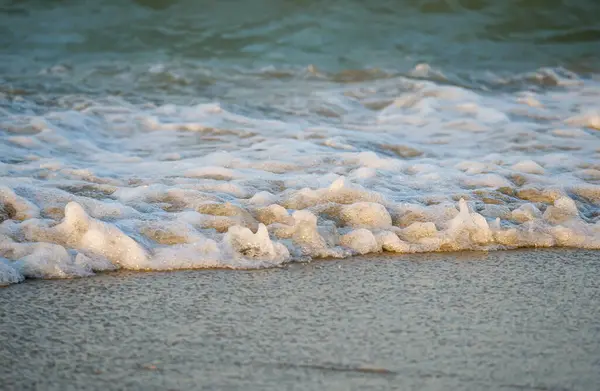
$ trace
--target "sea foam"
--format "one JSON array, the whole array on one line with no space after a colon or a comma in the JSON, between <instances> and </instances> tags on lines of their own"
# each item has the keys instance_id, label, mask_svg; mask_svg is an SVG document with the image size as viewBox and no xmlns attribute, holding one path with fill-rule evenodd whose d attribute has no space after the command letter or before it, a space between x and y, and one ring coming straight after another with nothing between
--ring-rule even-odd
<instances>
[{"instance_id":1,"label":"sea foam","mask_svg":"<svg viewBox=\"0 0 600 391\"><path fill-rule=\"evenodd\" d=\"M277 267L292 262L331 257L341 258L384 251L399 253L470 250L498 250L522 247L547 247L600 248L600 166L596 108L600 91L595 80L581 80L552 89L490 94L428 80L397 76L344 84L326 84L311 102L258 96L274 110L271 116L218 103L184 104L133 103L122 98L62 97L58 106L36 106L36 101L26 103L35 110L20 109L24 103L3 96L5 107L0 116L0 284L12 284L27 278L60 278L83 277L110 270L169 270L195 268L224 268L239 269ZM289 113L302 107L321 123L306 121L300 113ZM422 65L416 73L430 72Z\"/></svg>"}]
</instances>

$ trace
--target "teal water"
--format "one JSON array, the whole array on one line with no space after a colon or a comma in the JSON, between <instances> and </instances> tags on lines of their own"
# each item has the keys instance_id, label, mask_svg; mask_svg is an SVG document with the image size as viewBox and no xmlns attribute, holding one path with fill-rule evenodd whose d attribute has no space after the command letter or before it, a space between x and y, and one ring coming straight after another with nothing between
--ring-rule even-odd
<instances>
[{"instance_id":1,"label":"teal water","mask_svg":"<svg viewBox=\"0 0 600 391\"><path fill-rule=\"evenodd\" d=\"M490 81L488 71L513 76L543 68L562 68L585 76L598 70L600 30L597 19L600 6L594 1L510 1L500 2L479 0L399 1L264 1L255 0L219 2L199 1L115 1L99 3L91 1L3 1L1 32L2 76L12 87L24 87L35 79L40 82L33 88L61 88L73 93L91 91L138 95L157 89L159 94L205 95L204 87L245 72L273 66L273 76L291 76L310 65L327 72L374 69L393 74L408 74L416 65L425 63L445 74L450 80L476 86ZM144 68L154 63L176 68L182 79L166 77L140 81ZM66 83L54 83L48 78L35 77L40 70L63 63L73 72ZM119 76L130 73L130 80Z\"/></svg>"}]
</instances>

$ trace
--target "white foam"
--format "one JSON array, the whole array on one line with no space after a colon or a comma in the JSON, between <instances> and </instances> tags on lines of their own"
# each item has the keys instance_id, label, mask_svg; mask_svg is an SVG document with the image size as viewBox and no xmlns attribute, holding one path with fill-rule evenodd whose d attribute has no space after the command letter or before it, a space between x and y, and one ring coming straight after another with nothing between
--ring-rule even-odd
<instances>
[{"instance_id":1,"label":"white foam","mask_svg":"<svg viewBox=\"0 0 600 391\"><path fill-rule=\"evenodd\" d=\"M185 176L199 178L214 178L228 180L241 177L240 175L233 170L227 168L221 167L201 167L197 168L191 169L185 172Z\"/></svg>"},{"instance_id":2,"label":"white foam","mask_svg":"<svg viewBox=\"0 0 600 391\"><path fill-rule=\"evenodd\" d=\"M380 228L385 228L392 225L392 221L390 215L383 205L372 202L359 202L348 205L344 205L341 209L340 216L344 224L348 226L355 227Z\"/></svg>"},{"instance_id":3,"label":"white foam","mask_svg":"<svg viewBox=\"0 0 600 391\"><path fill-rule=\"evenodd\" d=\"M519 171L532 174L544 174L545 172L544 168L537 163L531 160L523 160L513 165L511 168L516 171Z\"/></svg>"},{"instance_id":4,"label":"white foam","mask_svg":"<svg viewBox=\"0 0 600 391\"><path fill-rule=\"evenodd\" d=\"M4 286L16 283L22 282L25 278L17 269L13 267L12 262L4 258L0 258L0 286Z\"/></svg>"},{"instance_id":5,"label":"white foam","mask_svg":"<svg viewBox=\"0 0 600 391\"><path fill-rule=\"evenodd\" d=\"M292 240L294 246L297 250L299 256L307 256L313 258L319 258L332 257L341 258L350 255L349 252L337 246L340 240L338 233L334 226L317 226L317 218L312 212L305 210L293 212L294 225L289 236Z\"/></svg>"},{"instance_id":6,"label":"white foam","mask_svg":"<svg viewBox=\"0 0 600 391\"><path fill-rule=\"evenodd\" d=\"M255 215L260 222L267 225L274 223L278 223L290 225L293 225L295 221L289 214L287 210L283 207L276 204L272 204L266 207L259 208L255 211Z\"/></svg>"},{"instance_id":7,"label":"white foam","mask_svg":"<svg viewBox=\"0 0 600 391\"><path fill-rule=\"evenodd\" d=\"M364 228L360 228L352 231L340 237L340 243L344 246L349 248L358 254L365 254L377 252L381 251L381 248L372 232Z\"/></svg>"},{"instance_id":8,"label":"white foam","mask_svg":"<svg viewBox=\"0 0 600 391\"><path fill-rule=\"evenodd\" d=\"M408 243L402 241L395 232L385 231L380 231L375 234L375 238L377 243L377 247L389 252L404 253L410 252L410 247Z\"/></svg>"},{"instance_id":9,"label":"white foam","mask_svg":"<svg viewBox=\"0 0 600 391\"><path fill-rule=\"evenodd\" d=\"M231 227L223 239L224 244L226 245L225 250L229 252L236 258L256 259L274 264L281 264L288 260L290 256L288 249L282 244L277 242L273 242L270 238L267 229L263 224L259 224L257 232L253 234L250 229L237 226Z\"/></svg>"},{"instance_id":10,"label":"white foam","mask_svg":"<svg viewBox=\"0 0 600 391\"><path fill-rule=\"evenodd\" d=\"M509 187L513 184L507 179L499 175L495 174L482 174L478 175L464 177L463 182L465 186L472 187L490 187L494 188L505 187Z\"/></svg>"},{"instance_id":11,"label":"white foam","mask_svg":"<svg viewBox=\"0 0 600 391\"><path fill-rule=\"evenodd\" d=\"M137 242L113 225L91 218L81 206L73 201L66 205L64 213L65 217L61 223L51 227L45 227L41 225L26 225L24 230L29 240L42 240L54 242L92 254L109 259L113 264L130 269L139 270L147 269L148 253Z\"/></svg>"},{"instance_id":12,"label":"white foam","mask_svg":"<svg viewBox=\"0 0 600 391\"><path fill-rule=\"evenodd\" d=\"M461 199L459 203L459 214L450 221L447 234L452 238L452 245L460 249L471 248L473 245L478 246L487 244L492 241L492 232L486 219L479 214L470 212L465 200Z\"/></svg>"},{"instance_id":13,"label":"white foam","mask_svg":"<svg viewBox=\"0 0 600 391\"><path fill-rule=\"evenodd\" d=\"M552 223L562 223L578 216L578 210L576 205L574 201L568 197L564 196L559 198L554 201L554 205L549 206L544 213L543 216L544 219Z\"/></svg>"},{"instance_id":14,"label":"white foam","mask_svg":"<svg viewBox=\"0 0 600 391\"><path fill-rule=\"evenodd\" d=\"M387 251L398 253L461 250L494 250L527 246L599 248L600 161L597 119L598 80L578 78L547 69L489 82L515 85L548 78L561 88L527 88L516 92L490 93L434 82L446 77L426 64L414 68L416 79L390 75L382 80L360 80L355 83L325 84L328 74L308 75L313 79L286 80L287 88L279 89L265 81L260 94L240 86L231 95L252 93L252 104L206 103L133 103L117 97L61 96L53 106L44 106L23 95L18 103L6 101L0 112L0 179L0 242L3 260L0 281L17 282L22 276L48 278L86 276L98 271L115 269L154 270L213 267L246 268L279 266L288 262ZM167 63L143 71L177 75L184 80L193 80ZM321 78L316 91L313 78Z\"/></svg>"},{"instance_id":15,"label":"white foam","mask_svg":"<svg viewBox=\"0 0 600 391\"><path fill-rule=\"evenodd\" d=\"M513 210L511 213L511 219L519 223L522 223L528 221L532 221L540 218L542 215L538 208L534 204L526 203Z\"/></svg>"},{"instance_id":16,"label":"white foam","mask_svg":"<svg viewBox=\"0 0 600 391\"><path fill-rule=\"evenodd\" d=\"M155 252L155 256L152 263L153 269L158 270L191 269L198 268L228 267L228 264L221 262L221 254L217 244L214 240L206 239L202 239L192 243L175 245L167 247L158 248ZM236 263L231 263L229 267L233 267Z\"/></svg>"},{"instance_id":17,"label":"white foam","mask_svg":"<svg viewBox=\"0 0 600 391\"><path fill-rule=\"evenodd\" d=\"M38 217L40 212L38 207L26 199L17 195L9 188L5 186L0 186L0 207L11 219L23 221L24 220Z\"/></svg>"},{"instance_id":18,"label":"white foam","mask_svg":"<svg viewBox=\"0 0 600 391\"><path fill-rule=\"evenodd\" d=\"M437 228L433 222L415 222L400 231L400 235L407 241L417 243L423 238L427 238L435 236L437 233Z\"/></svg>"},{"instance_id":19,"label":"white foam","mask_svg":"<svg viewBox=\"0 0 600 391\"><path fill-rule=\"evenodd\" d=\"M591 128L596 130L600 130L600 114L591 110L590 112L580 114L566 119L566 122L571 125L586 127Z\"/></svg>"},{"instance_id":20,"label":"white foam","mask_svg":"<svg viewBox=\"0 0 600 391\"><path fill-rule=\"evenodd\" d=\"M64 247L56 244L48 243L13 243L2 243L1 248L4 256L14 261L10 264L21 276L32 278L60 278L81 277L88 276L93 274L91 265L87 264L81 264L81 259L77 263L72 253L71 255Z\"/></svg>"},{"instance_id":21,"label":"white foam","mask_svg":"<svg viewBox=\"0 0 600 391\"><path fill-rule=\"evenodd\" d=\"M251 197L249 201L250 203L258 205L262 205L266 206L272 204L274 204L278 200L277 196L274 195L266 191L260 191L262 192L258 192Z\"/></svg>"}]
</instances>

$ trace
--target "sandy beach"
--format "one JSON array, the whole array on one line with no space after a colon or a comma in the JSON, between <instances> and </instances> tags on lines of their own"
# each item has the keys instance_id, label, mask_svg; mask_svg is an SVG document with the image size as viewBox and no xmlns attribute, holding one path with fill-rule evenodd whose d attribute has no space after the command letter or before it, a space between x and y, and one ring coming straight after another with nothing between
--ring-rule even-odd
<instances>
[{"instance_id":1,"label":"sandy beach","mask_svg":"<svg viewBox=\"0 0 600 391\"><path fill-rule=\"evenodd\" d=\"M599 360L600 354L600 264L597 252L577 250L520 250L503 252L475 252L361 257L338 261L319 261L274 269L250 271L208 270L140 273L118 272L71 280L32 280L0 290L1 376L4 390L185 390L375 390L386 389L411 390L593 390L600 382Z\"/></svg>"}]
</instances>

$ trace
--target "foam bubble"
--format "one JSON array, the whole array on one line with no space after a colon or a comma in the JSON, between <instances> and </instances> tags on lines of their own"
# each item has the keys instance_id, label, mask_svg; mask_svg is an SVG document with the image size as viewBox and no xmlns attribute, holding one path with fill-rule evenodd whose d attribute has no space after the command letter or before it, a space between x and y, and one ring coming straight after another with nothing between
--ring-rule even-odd
<instances>
[{"instance_id":1,"label":"foam bubble","mask_svg":"<svg viewBox=\"0 0 600 391\"><path fill-rule=\"evenodd\" d=\"M534 204L526 203L513 210L511 213L511 219L516 222L522 223L539 219L543 215L540 211Z\"/></svg>"},{"instance_id":2,"label":"foam bubble","mask_svg":"<svg viewBox=\"0 0 600 391\"><path fill-rule=\"evenodd\" d=\"M391 226L392 222L390 215L383 205L371 202L358 202L349 205L345 205L341 208L340 217L344 224L348 226L354 227L383 228Z\"/></svg>"},{"instance_id":3,"label":"foam bubble","mask_svg":"<svg viewBox=\"0 0 600 391\"><path fill-rule=\"evenodd\" d=\"M484 245L489 243L492 239L492 232L486 219L481 215L477 213L469 212L467 204L465 200L461 199L459 203L459 214L450 221L448 230L448 234L453 238L460 248L469 248L471 243L478 245Z\"/></svg>"},{"instance_id":4,"label":"foam bubble","mask_svg":"<svg viewBox=\"0 0 600 391\"><path fill-rule=\"evenodd\" d=\"M368 230L363 228L359 228L348 233L340 237L340 243L344 246L349 248L355 252L359 254L366 254L381 251L381 248L372 232Z\"/></svg>"},{"instance_id":5,"label":"foam bubble","mask_svg":"<svg viewBox=\"0 0 600 391\"><path fill-rule=\"evenodd\" d=\"M532 174L544 174L545 172L544 168L537 163L531 160L523 160L513 165L511 168L516 171L519 171Z\"/></svg>"},{"instance_id":6,"label":"foam bubble","mask_svg":"<svg viewBox=\"0 0 600 391\"><path fill-rule=\"evenodd\" d=\"M0 186L0 222L9 219L19 220L21 221L32 218L38 217L40 212L38 207L26 199L15 194L15 192L6 186Z\"/></svg>"},{"instance_id":7,"label":"foam bubble","mask_svg":"<svg viewBox=\"0 0 600 391\"><path fill-rule=\"evenodd\" d=\"M437 228L433 222L414 222L400 232L401 237L405 239L406 241L415 243L419 242L423 238L434 237L437 233Z\"/></svg>"},{"instance_id":8,"label":"foam bubble","mask_svg":"<svg viewBox=\"0 0 600 391\"><path fill-rule=\"evenodd\" d=\"M276 204L272 204L266 207L258 208L255 212L256 217L262 224L269 225L273 223L278 223L290 225L294 225L294 218L291 217L288 212L285 208Z\"/></svg>"},{"instance_id":9,"label":"foam bubble","mask_svg":"<svg viewBox=\"0 0 600 391\"><path fill-rule=\"evenodd\" d=\"M295 223L290 237L298 251L300 256L307 256L314 258L334 257L339 258L344 257L350 254L343 249L336 246L339 241L339 236L335 226L317 226L317 218L312 212L305 210L294 212L293 217Z\"/></svg>"},{"instance_id":10,"label":"foam bubble","mask_svg":"<svg viewBox=\"0 0 600 391\"><path fill-rule=\"evenodd\" d=\"M564 196L559 198L554 201L554 205L548 206L546 210L543 215L544 219L554 224L558 224L578 216L578 210L576 205L574 201L568 197Z\"/></svg>"},{"instance_id":11,"label":"foam bubble","mask_svg":"<svg viewBox=\"0 0 600 391\"><path fill-rule=\"evenodd\" d=\"M256 259L273 263L274 264L281 264L288 260L290 256L288 249L282 244L271 240L267 229L264 224L259 224L257 232L253 233L250 229L242 227L236 226L231 227L222 240L226 246L226 250L230 251L234 256L249 259Z\"/></svg>"},{"instance_id":12,"label":"foam bubble","mask_svg":"<svg viewBox=\"0 0 600 391\"><path fill-rule=\"evenodd\" d=\"M384 250L389 252L404 253L410 252L410 247L408 243L404 242L400 239L396 233L388 231L380 231L375 234L375 238L377 243L378 248L382 248Z\"/></svg>"}]
</instances>

